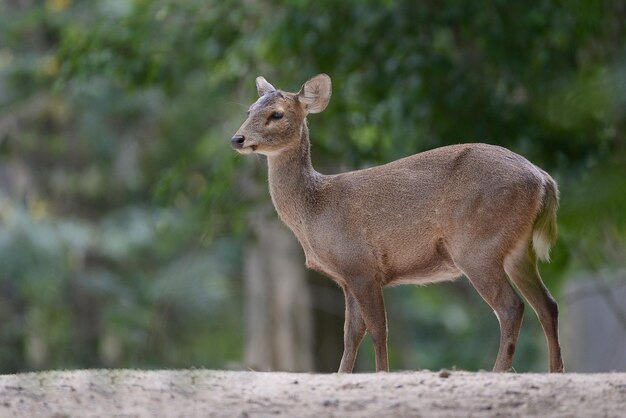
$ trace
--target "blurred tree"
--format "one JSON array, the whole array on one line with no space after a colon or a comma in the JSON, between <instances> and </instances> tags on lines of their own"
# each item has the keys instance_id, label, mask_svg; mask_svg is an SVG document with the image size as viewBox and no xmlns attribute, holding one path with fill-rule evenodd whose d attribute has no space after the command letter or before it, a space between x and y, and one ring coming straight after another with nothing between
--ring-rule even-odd
<instances>
[{"instance_id":1,"label":"blurred tree","mask_svg":"<svg viewBox=\"0 0 626 418\"><path fill-rule=\"evenodd\" d=\"M289 230L276 219L269 205L264 205L252 212L250 225L255 234L246 247L245 258L246 316L246 350L245 361L248 366L256 370L310 371L313 367L311 297L308 290L306 273L302 267L304 261L297 242Z\"/></svg>"},{"instance_id":2,"label":"blurred tree","mask_svg":"<svg viewBox=\"0 0 626 418\"><path fill-rule=\"evenodd\" d=\"M110 25L94 29L94 36L104 27L117 34L117 21L133 10L107 2L20 2L2 3L0 14L0 149L2 164L0 168L0 277L3 305L2 351L0 367L5 372L44 367L145 366L219 366L241 360L241 285L232 278L239 276L240 240L220 233L220 201L208 201L202 206L215 211L210 220L216 234L198 234L197 226L207 214L196 209L204 201L204 190L228 189L229 182L207 184L206 174L216 173L233 164L233 160L213 161L207 169L196 160L184 161L182 150L190 144L169 131L183 134L182 127L197 128L190 156L212 153L213 140L206 135L205 122L188 110L208 99L193 90L203 76L191 74L184 89L195 94L171 100L166 88L122 85L102 66L92 76L62 80L60 71L66 71L60 60L65 43L80 47L83 32L100 19ZM172 164L159 164L170 155ZM163 135L173 142L164 144Z\"/></svg>"}]
</instances>

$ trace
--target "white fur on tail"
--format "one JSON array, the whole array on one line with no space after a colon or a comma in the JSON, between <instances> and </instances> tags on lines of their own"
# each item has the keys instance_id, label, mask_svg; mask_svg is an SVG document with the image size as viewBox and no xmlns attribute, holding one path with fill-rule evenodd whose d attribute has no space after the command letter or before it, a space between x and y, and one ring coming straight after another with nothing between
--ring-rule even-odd
<instances>
[{"instance_id":1,"label":"white fur on tail","mask_svg":"<svg viewBox=\"0 0 626 418\"><path fill-rule=\"evenodd\" d=\"M557 237L556 213L559 205L559 192L556 184L552 178L548 176L544 188L544 194L540 211L535 221L532 238L532 244L534 252L540 260L549 261L550 257L550 248L555 244Z\"/></svg>"}]
</instances>

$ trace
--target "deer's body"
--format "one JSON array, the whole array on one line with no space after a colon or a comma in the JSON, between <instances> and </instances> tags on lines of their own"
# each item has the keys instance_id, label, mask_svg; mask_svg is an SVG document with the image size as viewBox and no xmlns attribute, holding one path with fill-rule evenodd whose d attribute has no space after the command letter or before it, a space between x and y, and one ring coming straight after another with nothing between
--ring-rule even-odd
<instances>
[{"instance_id":1,"label":"deer's body","mask_svg":"<svg viewBox=\"0 0 626 418\"><path fill-rule=\"evenodd\" d=\"M559 199L556 184L549 175L520 156L504 148L483 144L461 144L434 149L376 167L334 175L323 175L312 169L306 114L322 111L330 96L330 80L325 76L318 76L308 82L298 94L277 91L261 78L256 80L261 98L251 107L249 118L233 139L233 146L243 153L258 152L268 156L270 194L279 216L297 237L305 252L307 266L328 275L342 287L346 300L346 318L343 356L340 371L348 372L352 370L358 346L367 328L376 348L377 370L387 370L386 339L386 320L382 291L383 286L411 283L422 284L453 279L466 275L480 294L494 309L501 324L501 343L494 370L510 370L524 305L507 280L507 274L536 311L548 338L551 371L563 371L558 339L556 304L541 281L536 266L537 257L547 260L549 248L556 238L555 214Z\"/></svg>"}]
</instances>

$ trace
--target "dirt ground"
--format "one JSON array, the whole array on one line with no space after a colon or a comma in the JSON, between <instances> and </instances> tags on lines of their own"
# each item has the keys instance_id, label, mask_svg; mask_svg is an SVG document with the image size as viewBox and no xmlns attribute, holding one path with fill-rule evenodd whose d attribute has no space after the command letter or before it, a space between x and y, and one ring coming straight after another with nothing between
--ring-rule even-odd
<instances>
[{"instance_id":1,"label":"dirt ground","mask_svg":"<svg viewBox=\"0 0 626 418\"><path fill-rule=\"evenodd\" d=\"M105 370L50 372L0 376L0 417L213 417L421 417L495 417L526 416L557 417L626 417L626 373L598 374L505 374L458 372L402 372L371 374L337 375L243 372L200 370L165 371Z\"/></svg>"}]
</instances>

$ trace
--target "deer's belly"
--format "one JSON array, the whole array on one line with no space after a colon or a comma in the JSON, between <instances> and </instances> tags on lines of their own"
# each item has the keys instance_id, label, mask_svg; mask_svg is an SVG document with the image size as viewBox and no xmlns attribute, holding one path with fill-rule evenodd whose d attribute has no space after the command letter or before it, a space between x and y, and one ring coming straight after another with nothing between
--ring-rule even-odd
<instances>
[{"instance_id":1,"label":"deer's belly","mask_svg":"<svg viewBox=\"0 0 626 418\"><path fill-rule=\"evenodd\" d=\"M391 286L407 284L411 284L426 285L426 284L454 280L458 278L462 275L461 271L455 268L446 268L436 271L431 271L427 272L421 271L399 275L389 278L384 285L387 286Z\"/></svg>"},{"instance_id":2,"label":"deer's belly","mask_svg":"<svg viewBox=\"0 0 626 418\"><path fill-rule=\"evenodd\" d=\"M373 279L380 281L383 286L391 286L407 284L413 284L424 285L432 283L455 280L462 275L462 272L453 265L436 262L438 263L428 266L421 265L404 271L392 272L386 271L382 268L376 267L365 268L363 272L366 275L371 275ZM305 251L306 257L306 267L319 272L333 279L341 285L345 284L342 270L342 266L325 259L319 257L312 251ZM370 260L362 260L361 263L363 267L370 264Z\"/></svg>"}]
</instances>

